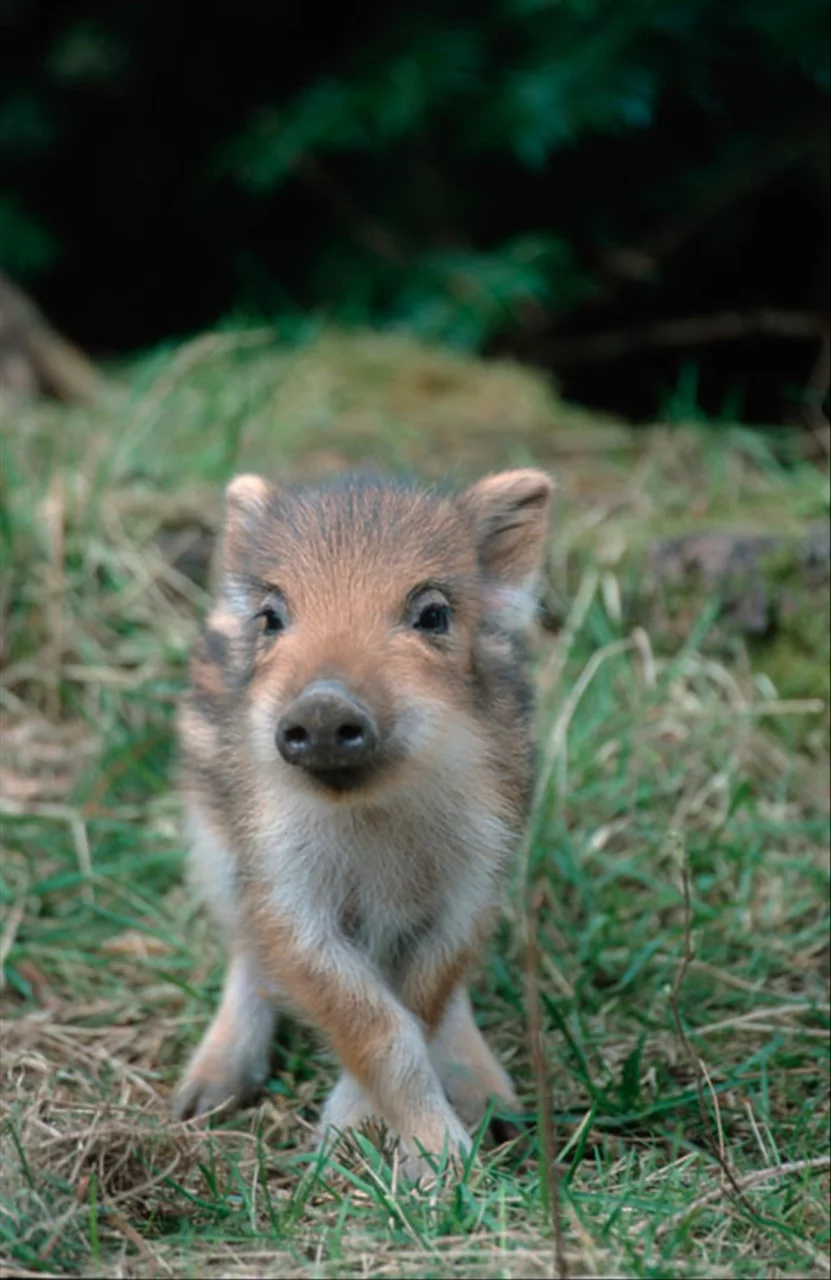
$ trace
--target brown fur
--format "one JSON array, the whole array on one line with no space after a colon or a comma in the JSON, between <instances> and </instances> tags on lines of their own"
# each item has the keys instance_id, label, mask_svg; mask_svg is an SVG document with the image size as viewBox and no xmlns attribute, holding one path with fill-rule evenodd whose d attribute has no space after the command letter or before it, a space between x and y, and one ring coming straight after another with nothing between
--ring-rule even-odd
<instances>
[{"instance_id":1,"label":"brown fur","mask_svg":"<svg viewBox=\"0 0 831 1280\"><path fill-rule=\"evenodd\" d=\"M418 1146L435 1153L448 1141L452 1154L467 1145L466 1135L446 1096L457 1096L467 1125L482 1113L489 1091L509 1105L514 1092L472 1022L463 984L495 917L507 857L523 826L531 789L530 695L525 672L523 627L546 534L551 482L537 471L520 471L489 477L461 495L449 497L376 479L353 478L312 491L287 492L257 477L238 477L228 488L226 520L215 569L215 603L191 660L191 684L180 715L182 779L203 893L228 932L234 958L219 1013L179 1090L178 1114L199 1114L220 1095L241 1101L267 1069L263 1049L273 1029L273 1004L287 1005L325 1033L346 1072L324 1111L324 1126L335 1128L359 1115L377 1115L401 1137L411 1173L423 1172ZM281 759L274 742L281 715L326 680L370 716L378 738L366 770L349 772L343 784ZM447 628L422 625L438 609Z\"/></svg>"},{"instance_id":2,"label":"brown fur","mask_svg":"<svg viewBox=\"0 0 831 1280\"><path fill-rule=\"evenodd\" d=\"M382 1049L390 1042L396 1031L396 1022L383 1002L373 999L372 990L354 987L335 970L301 948L289 921L278 921L255 895L246 916L261 946L264 971L278 977L280 991L285 993L285 1000L326 1035L343 1065L366 1086L371 1088L373 1065Z\"/></svg>"}]
</instances>

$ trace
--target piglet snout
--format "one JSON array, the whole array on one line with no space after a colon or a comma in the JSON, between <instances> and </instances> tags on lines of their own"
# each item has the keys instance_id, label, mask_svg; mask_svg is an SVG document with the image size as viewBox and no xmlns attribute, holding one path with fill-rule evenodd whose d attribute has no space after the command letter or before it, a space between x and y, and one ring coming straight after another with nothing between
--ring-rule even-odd
<instances>
[{"instance_id":1,"label":"piglet snout","mask_svg":"<svg viewBox=\"0 0 831 1280\"><path fill-rule=\"evenodd\" d=\"M318 681L308 686L291 704L280 719L276 733L276 743L279 753L287 763L305 768L313 772L354 768L366 765L377 749L379 740L377 726L369 711L353 698L338 681Z\"/></svg>"}]
</instances>

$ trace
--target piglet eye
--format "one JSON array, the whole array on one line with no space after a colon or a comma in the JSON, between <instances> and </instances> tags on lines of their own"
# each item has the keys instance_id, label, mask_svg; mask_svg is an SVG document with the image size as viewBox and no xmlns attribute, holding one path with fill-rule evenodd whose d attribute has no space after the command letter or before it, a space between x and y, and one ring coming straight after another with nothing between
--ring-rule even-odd
<instances>
[{"instance_id":1,"label":"piglet eye","mask_svg":"<svg viewBox=\"0 0 831 1280\"><path fill-rule=\"evenodd\" d=\"M424 606L419 610L414 623L415 629L437 635L446 634L449 627L450 610L447 605L432 603Z\"/></svg>"},{"instance_id":2,"label":"piglet eye","mask_svg":"<svg viewBox=\"0 0 831 1280\"><path fill-rule=\"evenodd\" d=\"M284 629L285 625L284 619L274 606L266 605L254 616L261 621L263 634L270 636L276 635Z\"/></svg>"}]
</instances>

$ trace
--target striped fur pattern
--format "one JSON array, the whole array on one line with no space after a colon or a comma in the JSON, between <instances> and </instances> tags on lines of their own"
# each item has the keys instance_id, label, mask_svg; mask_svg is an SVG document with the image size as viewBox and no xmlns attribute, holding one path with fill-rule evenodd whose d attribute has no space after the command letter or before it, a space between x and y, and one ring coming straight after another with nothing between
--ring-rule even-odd
<instances>
[{"instance_id":1,"label":"striped fur pattern","mask_svg":"<svg viewBox=\"0 0 831 1280\"><path fill-rule=\"evenodd\" d=\"M462 1155L490 1097L508 1111L517 1108L512 1085L474 1024L466 981L500 907L507 864L521 834L531 792L531 697L525 669L524 633L535 606L534 588L546 537L552 482L535 469L491 475L461 494L447 495L372 476L351 476L314 489L289 490L256 476L238 476L227 489L225 523L216 559L213 605L191 659L190 684L180 712L181 777L195 881L227 939L229 962L219 1010L180 1085L173 1109L184 1118L251 1100L267 1076L277 1009L289 1009L324 1033L343 1070L321 1116L321 1137L379 1118L400 1143L405 1175L422 1175L425 1155ZM337 691L373 725L373 751L363 766L318 773L286 762L274 742L289 710L318 689Z\"/></svg>"}]
</instances>

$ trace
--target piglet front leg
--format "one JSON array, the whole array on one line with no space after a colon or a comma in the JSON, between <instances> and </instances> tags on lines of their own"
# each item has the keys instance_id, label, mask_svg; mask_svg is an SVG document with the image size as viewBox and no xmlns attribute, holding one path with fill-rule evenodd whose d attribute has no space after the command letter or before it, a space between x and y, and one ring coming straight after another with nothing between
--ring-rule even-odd
<instances>
[{"instance_id":1,"label":"piglet front leg","mask_svg":"<svg viewBox=\"0 0 831 1280\"><path fill-rule=\"evenodd\" d=\"M225 1114L253 1100L267 1079L277 1014L274 1005L264 994L262 981L253 957L239 946L232 952L226 975L219 1009L188 1067L173 1101L173 1114L176 1119L187 1119L205 1114L221 1106Z\"/></svg>"},{"instance_id":2,"label":"piglet front leg","mask_svg":"<svg viewBox=\"0 0 831 1280\"><path fill-rule=\"evenodd\" d=\"M470 1148L470 1138L445 1096L418 1019L398 1000L369 961L323 920L317 930L305 928L302 939L293 923L265 898L248 905L248 917L262 971L286 1001L327 1037L354 1087L342 1085L328 1111L329 1123L336 1126L356 1113L354 1104L359 1089L369 1102L369 1108L399 1140L404 1151L403 1176L413 1180L432 1171L428 1156L438 1160L445 1152L452 1163L460 1161Z\"/></svg>"}]
</instances>

